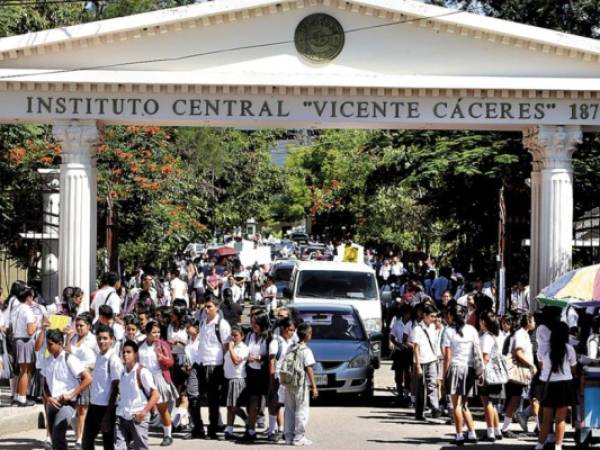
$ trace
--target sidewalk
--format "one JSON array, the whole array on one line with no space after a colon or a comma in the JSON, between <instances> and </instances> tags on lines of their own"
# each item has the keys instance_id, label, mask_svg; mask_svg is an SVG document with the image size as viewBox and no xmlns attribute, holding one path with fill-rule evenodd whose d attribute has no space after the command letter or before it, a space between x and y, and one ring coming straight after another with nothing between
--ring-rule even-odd
<instances>
[{"instance_id":1,"label":"sidewalk","mask_svg":"<svg viewBox=\"0 0 600 450\"><path fill-rule=\"evenodd\" d=\"M33 430L38 428L38 419L39 415L43 410L42 405L38 405L30 407L14 407L9 405L11 401L9 387L2 386L0 389L0 437L5 435Z\"/></svg>"}]
</instances>

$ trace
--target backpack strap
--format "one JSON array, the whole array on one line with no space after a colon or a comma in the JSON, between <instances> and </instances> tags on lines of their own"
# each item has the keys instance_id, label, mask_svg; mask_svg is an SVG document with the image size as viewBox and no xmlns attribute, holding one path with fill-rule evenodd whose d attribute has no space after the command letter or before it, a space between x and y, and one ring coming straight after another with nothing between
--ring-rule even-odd
<instances>
[{"instance_id":1,"label":"backpack strap","mask_svg":"<svg viewBox=\"0 0 600 450\"><path fill-rule=\"evenodd\" d=\"M283 339L279 334L276 338L278 346L277 352L276 355L276 360L277 362L280 358L282 353L282 343Z\"/></svg>"},{"instance_id":2,"label":"backpack strap","mask_svg":"<svg viewBox=\"0 0 600 450\"><path fill-rule=\"evenodd\" d=\"M150 396L147 392L142 382L141 375L141 371L144 366L138 364L138 367L136 369L136 378L137 384L140 389L146 398L148 401L150 397Z\"/></svg>"},{"instance_id":3,"label":"backpack strap","mask_svg":"<svg viewBox=\"0 0 600 450\"><path fill-rule=\"evenodd\" d=\"M219 319L215 325L215 332L217 340L218 340L219 344L222 344L222 339L220 331L221 330L220 326L223 319L222 317L219 317Z\"/></svg>"},{"instance_id":4,"label":"backpack strap","mask_svg":"<svg viewBox=\"0 0 600 450\"><path fill-rule=\"evenodd\" d=\"M111 295L115 294L116 296L116 292L115 291L111 291L105 299L103 305L107 305L109 298L110 300Z\"/></svg>"}]
</instances>

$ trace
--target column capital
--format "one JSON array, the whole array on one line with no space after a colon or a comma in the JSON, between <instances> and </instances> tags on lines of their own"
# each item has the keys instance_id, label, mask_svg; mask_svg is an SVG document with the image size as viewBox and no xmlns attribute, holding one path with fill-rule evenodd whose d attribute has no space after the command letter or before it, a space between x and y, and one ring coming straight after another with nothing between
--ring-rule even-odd
<instances>
[{"instance_id":1,"label":"column capital","mask_svg":"<svg viewBox=\"0 0 600 450\"><path fill-rule=\"evenodd\" d=\"M533 158L532 163L534 172L550 169L561 169L572 170L572 156L577 147L583 140L583 134L580 126L548 126L544 125L526 129L523 133L523 143L526 149L531 153Z\"/></svg>"},{"instance_id":2,"label":"column capital","mask_svg":"<svg viewBox=\"0 0 600 450\"><path fill-rule=\"evenodd\" d=\"M95 122L80 122L75 120L67 123L61 123L53 125L53 134L57 140L61 142L62 154L64 163L82 163L91 162L91 158L95 155L95 145L99 136L99 133Z\"/></svg>"}]
</instances>

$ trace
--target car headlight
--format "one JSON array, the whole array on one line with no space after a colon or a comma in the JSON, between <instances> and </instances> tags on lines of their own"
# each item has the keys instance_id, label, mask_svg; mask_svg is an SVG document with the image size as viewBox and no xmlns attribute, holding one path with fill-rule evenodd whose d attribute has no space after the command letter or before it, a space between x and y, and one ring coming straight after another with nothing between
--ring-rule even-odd
<instances>
[{"instance_id":1,"label":"car headlight","mask_svg":"<svg viewBox=\"0 0 600 450\"><path fill-rule=\"evenodd\" d=\"M381 342L379 341L372 341L370 344L370 348L372 353L375 355L379 355L381 351Z\"/></svg>"},{"instance_id":2,"label":"car headlight","mask_svg":"<svg viewBox=\"0 0 600 450\"><path fill-rule=\"evenodd\" d=\"M362 354L353 358L348 365L349 368L363 368L368 367L370 363L370 359L371 359L369 354Z\"/></svg>"},{"instance_id":3,"label":"car headlight","mask_svg":"<svg viewBox=\"0 0 600 450\"><path fill-rule=\"evenodd\" d=\"M364 325L368 335L369 334L376 332L381 332L382 324L382 323L381 319L377 318L370 318L364 320Z\"/></svg>"}]
</instances>

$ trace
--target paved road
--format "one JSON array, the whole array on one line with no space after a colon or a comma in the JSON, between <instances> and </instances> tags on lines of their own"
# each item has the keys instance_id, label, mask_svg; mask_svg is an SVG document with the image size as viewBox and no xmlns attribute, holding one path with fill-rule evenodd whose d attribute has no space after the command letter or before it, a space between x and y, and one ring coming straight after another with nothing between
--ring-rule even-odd
<instances>
[{"instance_id":1,"label":"paved road","mask_svg":"<svg viewBox=\"0 0 600 450\"><path fill-rule=\"evenodd\" d=\"M314 443L312 448L325 449L361 450L386 448L395 449L419 449L428 450L451 449L456 448L448 444L453 428L442 421L425 424L417 423L412 419L411 411L393 407L391 392L393 377L387 363L376 373L376 396L370 405L364 405L355 401L332 399L321 401L311 408L307 435ZM33 428L30 432L4 436L0 441L0 450L29 450L42 448L40 439L44 439L44 432ZM222 449L235 449L244 444L221 441L182 441L175 436L174 450L195 450L199 448ZM523 450L531 448L534 444L533 437L516 440L505 440L500 444L481 444L470 447L484 450L507 449ZM151 432L151 447L158 449L162 437L160 432ZM282 448L282 445L271 445L266 442L258 441L253 445L265 450ZM478 430L485 430L484 425L478 421ZM235 431L242 433L241 427Z\"/></svg>"}]
</instances>

